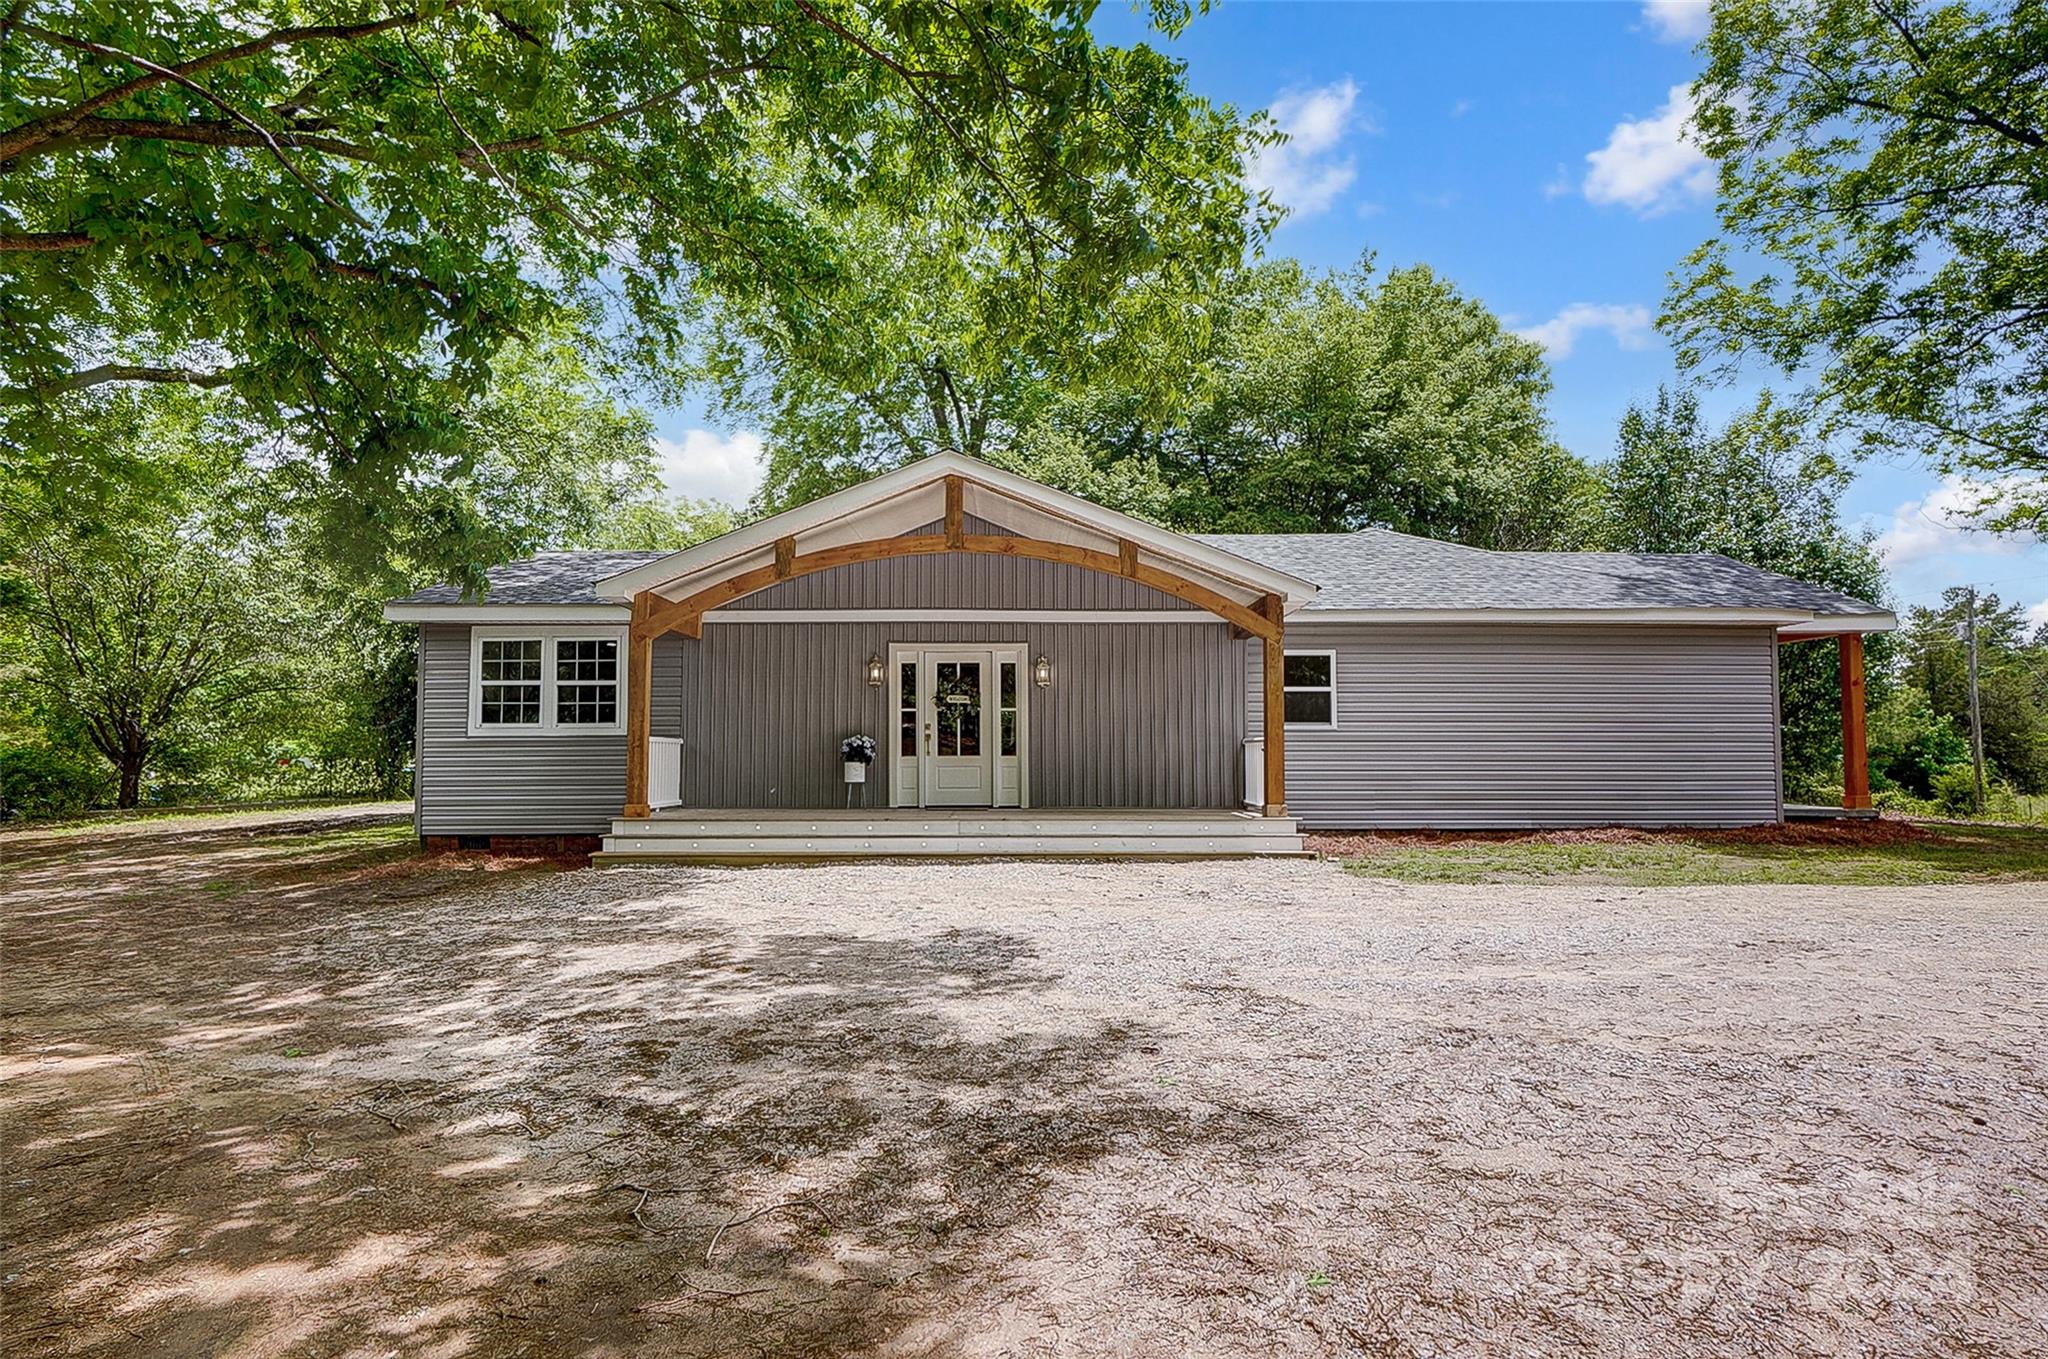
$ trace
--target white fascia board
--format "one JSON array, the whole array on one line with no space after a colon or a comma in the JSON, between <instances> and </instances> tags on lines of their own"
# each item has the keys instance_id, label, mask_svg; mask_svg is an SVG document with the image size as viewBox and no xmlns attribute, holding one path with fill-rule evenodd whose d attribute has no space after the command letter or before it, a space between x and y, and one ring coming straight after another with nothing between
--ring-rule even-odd
<instances>
[{"instance_id":1,"label":"white fascia board","mask_svg":"<svg viewBox=\"0 0 2048 1359\"><path fill-rule=\"evenodd\" d=\"M1869 634L1889 632L1898 629L1898 619L1894 613L1887 611L1870 614L1844 615L1812 615L1811 620L1781 627L1779 633L1781 637L1824 636L1848 633Z\"/></svg>"},{"instance_id":2,"label":"white fascia board","mask_svg":"<svg viewBox=\"0 0 2048 1359\"><path fill-rule=\"evenodd\" d=\"M385 604L383 619L390 622L516 623L538 622L557 623L606 623L631 622L630 606L611 604L500 604L478 603L410 603L398 601Z\"/></svg>"},{"instance_id":3,"label":"white fascia board","mask_svg":"<svg viewBox=\"0 0 2048 1359\"><path fill-rule=\"evenodd\" d=\"M950 475L960 475L1043 510L1128 540L1158 555L1190 564L1263 593L1281 594L1290 610L1312 601L1319 589L1314 583L1108 509L952 451L943 451L679 552L640 565L597 582L596 592L620 599L740 555L767 547L783 536L795 536Z\"/></svg>"},{"instance_id":4,"label":"white fascia board","mask_svg":"<svg viewBox=\"0 0 2048 1359\"><path fill-rule=\"evenodd\" d=\"M1781 628L1806 623L1814 617L1809 611L1699 607L1642 607L1636 608L1534 609L1476 608L1396 609L1309 609L1293 616L1291 621L1298 626L1357 623L1390 624L1440 624L1444 623L1621 625L1668 624L1765 626Z\"/></svg>"}]
</instances>

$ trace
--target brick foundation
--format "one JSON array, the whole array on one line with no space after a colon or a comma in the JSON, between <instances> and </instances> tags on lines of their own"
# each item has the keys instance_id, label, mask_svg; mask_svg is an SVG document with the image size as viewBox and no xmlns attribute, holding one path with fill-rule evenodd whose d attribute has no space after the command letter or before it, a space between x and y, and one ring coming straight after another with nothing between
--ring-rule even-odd
<instances>
[{"instance_id":1,"label":"brick foundation","mask_svg":"<svg viewBox=\"0 0 2048 1359\"><path fill-rule=\"evenodd\" d=\"M478 852L522 856L569 857L593 855L602 848L602 837L594 835L431 835L421 837L422 847L429 852Z\"/></svg>"}]
</instances>

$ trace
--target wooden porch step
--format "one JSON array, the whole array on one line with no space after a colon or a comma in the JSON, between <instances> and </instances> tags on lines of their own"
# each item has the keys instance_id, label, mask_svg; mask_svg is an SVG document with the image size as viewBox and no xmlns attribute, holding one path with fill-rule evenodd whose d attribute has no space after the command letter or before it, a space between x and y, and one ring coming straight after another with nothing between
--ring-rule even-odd
<instances>
[{"instance_id":1,"label":"wooden porch step","mask_svg":"<svg viewBox=\"0 0 2048 1359\"><path fill-rule=\"evenodd\" d=\"M1150 815L1140 812L1091 817L1023 813L994 816L979 814L824 815L802 814L710 816L672 812L612 821L613 837L698 838L767 837L900 838L981 837L1257 837L1298 835L1298 824L1293 818L1227 813L1180 815Z\"/></svg>"},{"instance_id":2,"label":"wooden porch step","mask_svg":"<svg viewBox=\"0 0 2048 1359\"><path fill-rule=\"evenodd\" d=\"M1305 855L1304 843L1294 819L1223 811L1211 813L1145 812L1141 810L1107 815L966 812L933 814L924 812L774 815L666 813L616 821L595 863L670 862L729 863L882 858L1200 858Z\"/></svg>"}]
</instances>

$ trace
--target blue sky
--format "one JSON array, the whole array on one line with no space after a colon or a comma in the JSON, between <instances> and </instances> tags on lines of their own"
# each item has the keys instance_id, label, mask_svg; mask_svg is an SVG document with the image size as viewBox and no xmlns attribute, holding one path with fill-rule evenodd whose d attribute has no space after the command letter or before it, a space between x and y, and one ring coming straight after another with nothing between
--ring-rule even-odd
<instances>
[{"instance_id":1,"label":"blue sky","mask_svg":"<svg viewBox=\"0 0 2048 1359\"><path fill-rule=\"evenodd\" d=\"M1712 232L1711 181L1697 155L1679 139L1705 6L1677 0L1558 3L1226 3L1166 44L1125 7L1106 3L1094 26L1105 42L1162 44L1188 63L1190 85L1208 99L1271 112L1293 139L1253 169L1254 178L1293 210L1266 250L1320 266L1347 266L1370 248L1383 268L1425 262L1549 349L1556 386L1550 410L1560 442L1591 460L1610 456L1620 414L1675 375L1670 350L1653 326L1669 270ZM1960 492L1925 465L1865 463L1843 505L1848 518L1879 533L1898 605L1932 602L1944 586L1971 582L2028 604L2048 623L2048 547L1959 530L1951 520ZM745 431L709 429L701 409L659 413L671 487L690 494L742 499L757 480L758 439ZM1717 415L1746 402L1765 375L1712 398Z\"/></svg>"}]
</instances>

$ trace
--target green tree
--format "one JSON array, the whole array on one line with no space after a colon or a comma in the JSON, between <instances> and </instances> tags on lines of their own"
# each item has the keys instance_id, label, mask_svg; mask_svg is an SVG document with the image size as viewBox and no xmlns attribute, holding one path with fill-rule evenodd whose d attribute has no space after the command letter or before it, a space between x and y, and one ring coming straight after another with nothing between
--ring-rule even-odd
<instances>
[{"instance_id":1,"label":"green tree","mask_svg":"<svg viewBox=\"0 0 2048 1359\"><path fill-rule=\"evenodd\" d=\"M1219 332L1210 393L1185 421L1161 433L1156 446L1161 473L1180 492L1170 513L1181 524L1230 531L1344 531L1374 524L1477 546L1516 549L1569 545L1577 534L1576 513L1589 497L1592 478L1551 438L1545 406L1551 381L1539 347L1508 332L1494 314L1424 266L1378 273L1369 255L1351 270L1317 276L1285 262L1249 271Z\"/></svg>"},{"instance_id":2,"label":"green tree","mask_svg":"<svg viewBox=\"0 0 2048 1359\"><path fill-rule=\"evenodd\" d=\"M1716 553L1880 604L1886 593L1884 571L1867 537L1852 534L1841 525L1837 501L1849 478L1828 459L1809 455L1811 446L1800 418L1765 393L1752 408L1717 431L1703 422L1695 393L1661 390L1651 407L1632 406L1622 420L1616 457L1600 469L1605 489L1600 544L1612 550L1657 553ZM1839 677L1835 648L1810 643L1779 648L1784 760L1788 787L1803 795L1815 792L1840 770ZM1881 636L1870 641L1871 670L1881 677L1889 644Z\"/></svg>"},{"instance_id":3,"label":"green tree","mask_svg":"<svg viewBox=\"0 0 2048 1359\"><path fill-rule=\"evenodd\" d=\"M1664 316L1688 365L1758 357L1788 374L1812 374L1830 426L1855 432L1866 451L1928 453L1984 486L1983 512L1999 527L2041 529L2048 511L2048 323L2048 2L2025 0L1989 5L1921 0L1835 0L1789 5L1766 0L1717 0L1696 95L1697 141L1719 166L1721 236L1696 250L1677 273Z\"/></svg>"},{"instance_id":4,"label":"green tree","mask_svg":"<svg viewBox=\"0 0 2048 1359\"><path fill-rule=\"evenodd\" d=\"M176 725L205 710L235 712L260 692L279 685L268 663L276 631L262 598L264 572L202 536L145 532L33 543L18 557L19 609L34 650L24 678L44 690L54 710L77 721L118 774L117 807L137 806L145 772Z\"/></svg>"},{"instance_id":5,"label":"green tree","mask_svg":"<svg viewBox=\"0 0 2048 1359\"><path fill-rule=\"evenodd\" d=\"M729 532L743 522L734 507L719 502L682 497L634 499L618 506L589 532L566 536L563 546L601 549L675 551Z\"/></svg>"},{"instance_id":6,"label":"green tree","mask_svg":"<svg viewBox=\"0 0 2048 1359\"><path fill-rule=\"evenodd\" d=\"M606 338L615 359L647 374L663 370L708 316L740 310L754 344L833 367L843 361L869 298L849 224L916 223L933 234L911 247L942 252L968 240L989 274L1028 281L997 296L1005 308L1028 294L1050 333L1082 330L1136 279L1195 280L1238 261L1258 216L1241 179L1242 154L1261 134L1189 95L1179 65L1146 46L1112 49L1092 40L1086 4L721 0L697 6L605 0L370 5L361 0L261 0L235 8L74 0L53 10L13 3L0 18L0 257L9 298L0 332L9 442L47 443L76 418L75 397L114 382L220 388L302 468L304 489L349 502L368 536L445 568L462 565L461 522L440 513L436 463L464 441L461 406L486 388L501 347L575 317ZM1171 32L1188 10L1163 0L1151 16Z\"/></svg>"},{"instance_id":7,"label":"green tree","mask_svg":"<svg viewBox=\"0 0 2048 1359\"><path fill-rule=\"evenodd\" d=\"M1920 799L1934 797L1937 779L1948 771L1969 766L1970 754L1966 738L1948 715L1935 713L1926 693L1912 684L1909 679L1892 687L1880 702L1871 705L1868 726L1869 757L1873 786L1898 788Z\"/></svg>"},{"instance_id":8,"label":"green tree","mask_svg":"<svg viewBox=\"0 0 2048 1359\"><path fill-rule=\"evenodd\" d=\"M1984 753L1990 773L2023 793L2048 792L2048 639L2028 628L2021 605L2004 603L1994 594L1979 594L1975 604ZM1925 694L1932 710L1960 733L1968 730L1967 656L1963 636L1967 602L1964 589L1946 590L1939 608L1914 608L1907 617L1901 640L1900 677Z\"/></svg>"},{"instance_id":9,"label":"green tree","mask_svg":"<svg viewBox=\"0 0 2048 1359\"><path fill-rule=\"evenodd\" d=\"M139 797L146 775L160 796L402 791L412 738L414 689L412 637L381 622L381 599L437 578L433 565L391 550L370 550L345 567L335 537L376 531L339 514L295 459L269 457L275 441L253 436L220 393L108 388L83 399L84 421L0 469L1 640L11 644L0 722L9 782L63 783L73 749L87 743L119 768L121 797ZM468 563L480 568L543 548L592 544L635 532L657 547L726 521L714 506L674 506L660 499L648 417L606 396L573 344L542 336L508 347L492 386L454 409L461 438L417 495L465 541Z\"/></svg>"}]
</instances>

